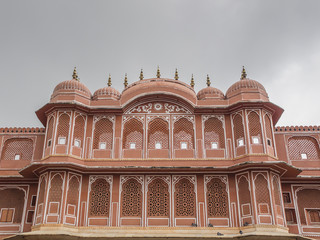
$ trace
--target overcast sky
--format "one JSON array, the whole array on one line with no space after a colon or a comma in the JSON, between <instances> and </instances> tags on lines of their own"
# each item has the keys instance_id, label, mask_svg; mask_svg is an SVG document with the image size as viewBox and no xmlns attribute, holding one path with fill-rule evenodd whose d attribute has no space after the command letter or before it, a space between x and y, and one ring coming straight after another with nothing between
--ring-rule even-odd
<instances>
[{"instance_id":1,"label":"overcast sky","mask_svg":"<svg viewBox=\"0 0 320 240\"><path fill-rule=\"evenodd\" d=\"M180 80L189 83L192 72L195 76L196 92L205 87L206 73L211 76L212 85L220 89L225 93L229 86L239 80L242 66L246 67L249 78L257 80L265 86L272 102L282 107L285 111L277 125L320 125L319 97L320 81L320 0L280 0L268 1L251 0L191 1L183 0L139 1L135 0L121 1L104 1L60 0L50 1L0 0L0 79L1 83L0 100L0 127L21 127L42 126L34 112L48 102L54 88L59 82L71 79L73 67L77 66L80 81L86 84L92 92L106 85L108 73L112 75L113 87L122 92L124 75L128 74L129 84L137 80L142 66L145 78L155 77L157 65L159 65L162 77L173 78L175 67L179 70Z\"/></svg>"}]
</instances>

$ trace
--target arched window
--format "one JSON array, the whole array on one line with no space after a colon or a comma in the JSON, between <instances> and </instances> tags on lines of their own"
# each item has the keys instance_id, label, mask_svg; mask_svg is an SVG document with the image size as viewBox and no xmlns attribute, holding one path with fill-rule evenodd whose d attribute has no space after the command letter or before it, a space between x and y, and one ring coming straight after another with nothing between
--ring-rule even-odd
<instances>
[{"instance_id":1,"label":"arched window","mask_svg":"<svg viewBox=\"0 0 320 240\"><path fill-rule=\"evenodd\" d=\"M222 121L215 117L212 117L205 121L204 128L204 135L205 149L221 149L225 148L225 142L223 125Z\"/></svg>"},{"instance_id":2,"label":"arched window","mask_svg":"<svg viewBox=\"0 0 320 240\"><path fill-rule=\"evenodd\" d=\"M186 118L180 118L179 120L174 123L174 128L173 135L174 140L173 146L174 144L174 149L194 149L194 128L193 123Z\"/></svg>"},{"instance_id":3,"label":"arched window","mask_svg":"<svg viewBox=\"0 0 320 240\"><path fill-rule=\"evenodd\" d=\"M243 176L241 176L238 181L238 193L239 197L240 211L242 218L246 218L246 220L241 222L244 224L245 222L251 223L252 223L251 215L252 217L252 211L251 194L249 182L247 178ZM249 218L250 220L251 218L251 222L249 222Z\"/></svg>"},{"instance_id":4,"label":"arched window","mask_svg":"<svg viewBox=\"0 0 320 240\"><path fill-rule=\"evenodd\" d=\"M148 210L147 208L148 213L148 217L168 217L170 216L170 212L169 187L167 183L162 179L158 178L156 178L149 183L148 188L147 196Z\"/></svg>"},{"instance_id":5,"label":"arched window","mask_svg":"<svg viewBox=\"0 0 320 240\"><path fill-rule=\"evenodd\" d=\"M266 214L270 215L271 214L270 203L270 199L268 183L267 179L261 174L259 174L256 176L255 183L255 190L256 200L258 208L258 214L262 214L260 215Z\"/></svg>"},{"instance_id":6,"label":"arched window","mask_svg":"<svg viewBox=\"0 0 320 240\"><path fill-rule=\"evenodd\" d=\"M69 180L67 194L66 213L64 214L71 216L77 216L78 208L79 197L80 187L80 181L79 177L74 175Z\"/></svg>"},{"instance_id":7,"label":"arched window","mask_svg":"<svg viewBox=\"0 0 320 240\"><path fill-rule=\"evenodd\" d=\"M245 145L244 128L242 117L241 115L237 114L233 119L233 127L234 135L236 143L236 147L240 147Z\"/></svg>"},{"instance_id":8,"label":"arched window","mask_svg":"<svg viewBox=\"0 0 320 240\"><path fill-rule=\"evenodd\" d=\"M73 133L74 135L73 146L81 148L83 148L84 144L84 140L85 126L85 120L83 116L79 115L75 118L74 133Z\"/></svg>"},{"instance_id":9,"label":"arched window","mask_svg":"<svg viewBox=\"0 0 320 240\"><path fill-rule=\"evenodd\" d=\"M15 188L2 188L4 189L0 189L0 219L0 223L21 223L22 221L25 197L25 193L23 190Z\"/></svg>"},{"instance_id":10,"label":"arched window","mask_svg":"<svg viewBox=\"0 0 320 240\"><path fill-rule=\"evenodd\" d=\"M142 217L142 200L143 196L142 189L142 185L135 179L131 178L126 181L122 186L121 199L121 216L124 217Z\"/></svg>"},{"instance_id":11,"label":"arched window","mask_svg":"<svg viewBox=\"0 0 320 240\"><path fill-rule=\"evenodd\" d=\"M288 146L289 158L292 160L302 160L307 159L318 160L320 156L319 144L318 143L315 138L306 136L295 136L288 139Z\"/></svg>"},{"instance_id":12,"label":"arched window","mask_svg":"<svg viewBox=\"0 0 320 240\"><path fill-rule=\"evenodd\" d=\"M123 136L123 149L142 149L143 147L143 132L144 134L143 127L143 123L138 120L133 118L133 119L128 120L124 125Z\"/></svg>"},{"instance_id":13,"label":"arched window","mask_svg":"<svg viewBox=\"0 0 320 240\"><path fill-rule=\"evenodd\" d=\"M46 143L45 147L51 147L53 143L53 139L54 127L54 117L50 117L50 121L49 119L47 127L48 128L47 133Z\"/></svg>"},{"instance_id":14,"label":"arched window","mask_svg":"<svg viewBox=\"0 0 320 240\"><path fill-rule=\"evenodd\" d=\"M148 149L169 149L169 124L165 120L158 118L156 118L149 123L148 132Z\"/></svg>"},{"instance_id":15,"label":"arched window","mask_svg":"<svg viewBox=\"0 0 320 240\"><path fill-rule=\"evenodd\" d=\"M208 217L229 217L228 196L226 185L220 178L212 178L207 184L207 190L206 194L207 200L207 205Z\"/></svg>"},{"instance_id":16,"label":"arched window","mask_svg":"<svg viewBox=\"0 0 320 240\"><path fill-rule=\"evenodd\" d=\"M194 185L189 179L185 178L181 178L175 185L175 198L174 196L175 204L175 215L178 217L196 217L196 198L194 189Z\"/></svg>"},{"instance_id":17,"label":"arched window","mask_svg":"<svg viewBox=\"0 0 320 240\"><path fill-rule=\"evenodd\" d=\"M252 144L262 144L262 132L261 128L260 119L259 115L255 112L253 112L253 111L249 113L248 118L249 124L250 142Z\"/></svg>"},{"instance_id":18,"label":"arched window","mask_svg":"<svg viewBox=\"0 0 320 240\"><path fill-rule=\"evenodd\" d=\"M63 188L63 177L61 176L62 175L57 173L52 177L51 178L50 187L48 197L48 214L56 215L60 215L61 204Z\"/></svg>"},{"instance_id":19,"label":"arched window","mask_svg":"<svg viewBox=\"0 0 320 240\"><path fill-rule=\"evenodd\" d=\"M57 135L56 143L59 145L67 145L68 141L69 132L70 122L70 116L67 114L64 113L59 116L57 131Z\"/></svg>"},{"instance_id":20,"label":"arched window","mask_svg":"<svg viewBox=\"0 0 320 240\"><path fill-rule=\"evenodd\" d=\"M89 217L93 217L97 216L102 217L100 216L109 217L110 205L110 185L106 180L102 178L99 178L93 182L91 186L90 196L89 205Z\"/></svg>"},{"instance_id":21,"label":"arched window","mask_svg":"<svg viewBox=\"0 0 320 240\"><path fill-rule=\"evenodd\" d=\"M1 159L4 160L32 160L33 156L33 142L31 139L25 138L13 138L6 140L3 147Z\"/></svg>"},{"instance_id":22,"label":"arched window","mask_svg":"<svg viewBox=\"0 0 320 240\"><path fill-rule=\"evenodd\" d=\"M320 190L318 189L303 189L297 192L297 200L300 219L302 225L310 225L314 224L319 225L320 223Z\"/></svg>"},{"instance_id":23,"label":"arched window","mask_svg":"<svg viewBox=\"0 0 320 240\"><path fill-rule=\"evenodd\" d=\"M267 141L267 145L273 147L273 141L272 126L271 121L268 115L265 115L265 125L266 133Z\"/></svg>"},{"instance_id":24,"label":"arched window","mask_svg":"<svg viewBox=\"0 0 320 240\"><path fill-rule=\"evenodd\" d=\"M113 123L107 118L102 118L95 123L94 135L93 140L93 149L104 149L111 150L113 146Z\"/></svg>"}]
</instances>

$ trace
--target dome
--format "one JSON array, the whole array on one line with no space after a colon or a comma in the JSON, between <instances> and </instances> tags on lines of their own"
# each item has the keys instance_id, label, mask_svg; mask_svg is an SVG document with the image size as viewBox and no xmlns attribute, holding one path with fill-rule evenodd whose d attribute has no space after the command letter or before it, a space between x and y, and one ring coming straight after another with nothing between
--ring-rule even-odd
<instances>
[{"instance_id":1,"label":"dome","mask_svg":"<svg viewBox=\"0 0 320 240\"><path fill-rule=\"evenodd\" d=\"M120 93L119 91L109 86L107 87L101 88L94 92L93 97L94 100L103 99L113 99L117 100L119 99L121 94Z\"/></svg>"},{"instance_id":2,"label":"dome","mask_svg":"<svg viewBox=\"0 0 320 240\"><path fill-rule=\"evenodd\" d=\"M87 98L91 98L91 93L90 91L84 84L77 80L73 79L71 80L63 81L56 86L54 90L51 98L53 98L57 95L61 93L67 94L70 93L74 93L76 92L82 95Z\"/></svg>"},{"instance_id":3,"label":"dome","mask_svg":"<svg viewBox=\"0 0 320 240\"><path fill-rule=\"evenodd\" d=\"M246 93L258 93L262 95L267 98L268 98L268 95L263 85L257 81L251 79L245 78L244 78L239 81L235 83L230 87L229 88L226 93L226 97L229 98L235 96L239 94Z\"/></svg>"},{"instance_id":4,"label":"dome","mask_svg":"<svg viewBox=\"0 0 320 240\"><path fill-rule=\"evenodd\" d=\"M202 89L198 92L197 96L198 100L204 100L209 98L212 99L212 98L217 99L224 99L224 95L222 91L216 88L208 86L208 87Z\"/></svg>"},{"instance_id":5,"label":"dome","mask_svg":"<svg viewBox=\"0 0 320 240\"><path fill-rule=\"evenodd\" d=\"M192 104L196 104L196 95L194 89L189 85L181 81L172 79L164 78L152 78L150 79L144 79L133 83L123 90L121 98L122 104L125 104L139 97L144 96L156 94L162 94L171 95L176 97L178 96L183 99Z\"/></svg>"}]
</instances>

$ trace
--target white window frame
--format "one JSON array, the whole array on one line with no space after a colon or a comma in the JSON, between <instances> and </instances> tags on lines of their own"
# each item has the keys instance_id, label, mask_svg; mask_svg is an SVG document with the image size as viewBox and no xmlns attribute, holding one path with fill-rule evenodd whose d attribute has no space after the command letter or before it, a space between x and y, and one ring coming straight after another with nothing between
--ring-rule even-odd
<instances>
[{"instance_id":1,"label":"white window frame","mask_svg":"<svg viewBox=\"0 0 320 240\"><path fill-rule=\"evenodd\" d=\"M106 142L99 142L99 150L105 150L107 146Z\"/></svg>"},{"instance_id":2,"label":"white window frame","mask_svg":"<svg viewBox=\"0 0 320 240\"><path fill-rule=\"evenodd\" d=\"M21 154L17 153L16 155L15 153L14 160L19 161L17 160L21 160Z\"/></svg>"},{"instance_id":3,"label":"white window frame","mask_svg":"<svg viewBox=\"0 0 320 240\"><path fill-rule=\"evenodd\" d=\"M81 148L81 140L77 139L74 139L74 146L80 148ZM77 144L76 143L78 143L78 147Z\"/></svg>"},{"instance_id":4,"label":"white window frame","mask_svg":"<svg viewBox=\"0 0 320 240\"><path fill-rule=\"evenodd\" d=\"M188 148L188 143L186 142L180 142L180 149L183 150L187 150ZM184 148L184 146L185 146L185 147Z\"/></svg>"},{"instance_id":5,"label":"white window frame","mask_svg":"<svg viewBox=\"0 0 320 240\"><path fill-rule=\"evenodd\" d=\"M66 137L59 137L58 140L58 145L66 145ZM64 139L64 143L59 142L62 141L63 141Z\"/></svg>"},{"instance_id":6,"label":"white window frame","mask_svg":"<svg viewBox=\"0 0 320 240\"><path fill-rule=\"evenodd\" d=\"M300 155L302 160L304 160L308 159L308 157L306 153L301 153Z\"/></svg>"},{"instance_id":7,"label":"white window frame","mask_svg":"<svg viewBox=\"0 0 320 240\"><path fill-rule=\"evenodd\" d=\"M162 149L162 143L160 142L155 142L155 149Z\"/></svg>"},{"instance_id":8,"label":"white window frame","mask_svg":"<svg viewBox=\"0 0 320 240\"><path fill-rule=\"evenodd\" d=\"M257 136L252 136L252 143L255 144L260 144L260 138Z\"/></svg>"},{"instance_id":9,"label":"white window frame","mask_svg":"<svg viewBox=\"0 0 320 240\"><path fill-rule=\"evenodd\" d=\"M136 149L136 143L134 142L130 142L129 145L129 149Z\"/></svg>"},{"instance_id":10,"label":"white window frame","mask_svg":"<svg viewBox=\"0 0 320 240\"><path fill-rule=\"evenodd\" d=\"M239 138L238 140L237 138L237 147L241 147L244 146L244 139L243 138Z\"/></svg>"},{"instance_id":11,"label":"white window frame","mask_svg":"<svg viewBox=\"0 0 320 240\"><path fill-rule=\"evenodd\" d=\"M216 142L211 142L211 146L210 144L211 148L212 149L218 149L218 143Z\"/></svg>"}]
</instances>

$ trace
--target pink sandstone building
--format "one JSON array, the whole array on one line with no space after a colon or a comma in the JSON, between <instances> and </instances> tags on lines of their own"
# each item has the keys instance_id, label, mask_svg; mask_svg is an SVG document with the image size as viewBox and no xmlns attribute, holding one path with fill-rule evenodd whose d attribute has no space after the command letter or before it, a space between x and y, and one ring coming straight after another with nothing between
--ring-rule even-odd
<instances>
[{"instance_id":1,"label":"pink sandstone building","mask_svg":"<svg viewBox=\"0 0 320 240\"><path fill-rule=\"evenodd\" d=\"M241 79L233 84L225 93L211 86L209 76L206 88L195 93L193 77L190 85L180 81L177 72L174 79L162 78L158 69L156 78L144 79L142 70L139 80L129 85L126 77L122 93L111 87L110 77L107 86L92 93L79 79L75 70L72 79L59 83L55 88L48 103L35 112L45 128L0 128L0 238L14 240L29 239L143 239L320 239L320 151L319 146L320 126L275 127L284 110L268 100L268 95L263 85L247 77L244 68Z\"/></svg>"}]
</instances>

